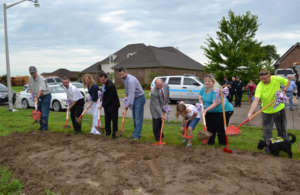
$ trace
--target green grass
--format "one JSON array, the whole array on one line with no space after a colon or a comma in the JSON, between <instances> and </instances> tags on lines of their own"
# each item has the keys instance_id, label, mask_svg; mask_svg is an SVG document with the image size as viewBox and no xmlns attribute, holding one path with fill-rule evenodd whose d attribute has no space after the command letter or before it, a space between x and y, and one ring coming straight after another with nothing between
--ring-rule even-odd
<instances>
[{"instance_id":1,"label":"green grass","mask_svg":"<svg viewBox=\"0 0 300 195\"><path fill-rule=\"evenodd\" d=\"M0 195L8 195L12 194L16 195L21 194L21 191L23 187L22 183L18 180L17 179L13 179L12 176L13 175L11 171L6 168L0 168Z\"/></svg>"},{"instance_id":2,"label":"green grass","mask_svg":"<svg viewBox=\"0 0 300 195\"><path fill-rule=\"evenodd\" d=\"M29 109L25 110L20 109L18 112L8 112L6 107L0 107L0 136L5 136L12 133L17 132L29 132L35 130L39 128L39 124L32 124L33 120L31 117L32 110ZM230 149L246 150L247 151L255 152L259 151L256 147L258 142L262 136L262 132L261 128L245 126L241 129L243 133L238 136L233 136L229 137L229 145ZM180 123L175 121L166 122L164 130L166 137L164 141L170 145L181 145L182 139L180 135ZM73 129L64 129L63 127L65 124L65 112L51 112L49 119L49 127L50 131L65 133L69 133L73 132ZM154 142L153 134L152 129L152 120L144 120L143 126L142 137L141 142ZM86 134L90 132L92 118L89 114L84 117L82 131ZM133 122L131 118L127 118L124 125L125 131L125 137L130 137L133 131ZM199 130L202 129L202 125L198 125L194 132L193 147L222 147L217 145L215 146L202 146L200 142L197 140L196 135ZM297 148L298 148L300 144L300 139L297 139L297 143L292 145L292 149L294 153L294 159L300 159L300 154ZM293 133L299 138L300 136L300 131L294 130L289 130L289 132ZM104 124L103 117L102 118L102 124ZM272 135L276 135L275 130ZM288 156L283 153L282 156ZM121 123L121 120L118 121Z\"/></svg>"},{"instance_id":3,"label":"green grass","mask_svg":"<svg viewBox=\"0 0 300 195\"><path fill-rule=\"evenodd\" d=\"M119 98L124 98L126 94L125 93L125 89L117 89L118 94ZM149 93L150 95L150 90L144 90L145 95L146 99L149 99L150 98Z\"/></svg>"},{"instance_id":4,"label":"green grass","mask_svg":"<svg viewBox=\"0 0 300 195\"><path fill-rule=\"evenodd\" d=\"M12 86L12 88L15 92L19 92L23 91L24 87L25 86Z\"/></svg>"}]
</instances>

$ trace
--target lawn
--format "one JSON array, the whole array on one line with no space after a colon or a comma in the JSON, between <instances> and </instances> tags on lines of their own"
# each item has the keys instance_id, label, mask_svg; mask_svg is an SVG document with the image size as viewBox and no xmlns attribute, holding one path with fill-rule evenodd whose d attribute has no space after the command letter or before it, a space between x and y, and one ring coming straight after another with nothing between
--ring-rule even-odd
<instances>
[{"instance_id":1,"label":"lawn","mask_svg":"<svg viewBox=\"0 0 300 195\"><path fill-rule=\"evenodd\" d=\"M19 92L23 91L24 87L25 86L12 86L12 88L15 92Z\"/></svg>"},{"instance_id":2,"label":"lawn","mask_svg":"<svg viewBox=\"0 0 300 195\"><path fill-rule=\"evenodd\" d=\"M20 108L18 112L7 112L7 107L0 107L0 136L5 136L11 133L18 132L28 132L39 128L39 124L32 124L33 120L31 117L32 110L28 109L24 110ZM262 135L261 128L251 127L246 126L242 128L242 134L238 136L229 137L229 148L235 150L244 150L254 152L258 151L256 147L258 142ZM181 145L181 139L179 131L180 127L180 123L175 121L166 122L164 131L166 137L164 141L168 144L173 145ZM49 127L50 131L65 133L69 133L74 131L71 129L64 129L63 127L65 123L65 112L51 112L49 120ZM141 142L154 142L152 130L152 120L144 120ZM127 118L124 125L125 131L125 137L130 137L131 133L132 135L133 127L132 118ZM89 133L91 125L91 121L92 117L89 115L85 115L83 122L83 133ZM293 144L294 159L300 159L300 154L297 148L300 144L300 140L298 139L296 144ZM211 147L209 146L202 146L194 135L193 146L196 147ZM289 130L289 132L293 133L300 139L300 135L300 131L294 130ZM199 130L203 128L199 124L194 132L195 136ZM217 145L212 147L222 147ZM275 130L273 135L276 135ZM121 121L119 119L119 124ZM285 154L282 155L286 156Z\"/></svg>"}]
</instances>

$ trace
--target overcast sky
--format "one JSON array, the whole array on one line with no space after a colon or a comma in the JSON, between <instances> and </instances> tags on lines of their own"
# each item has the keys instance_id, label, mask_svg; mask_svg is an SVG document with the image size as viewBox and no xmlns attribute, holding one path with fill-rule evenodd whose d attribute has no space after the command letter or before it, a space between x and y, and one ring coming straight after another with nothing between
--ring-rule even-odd
<instances>
[{"instance_id":1,"label":"overcast sky","mask_svg":"<svg viewBox=\"0 0 300 195\"><path fill-rule=\"evenodd\" d=\"M199 46L203 46L208 35L213 36L218 28L218 23L222 16L226 16L230 9L239 14L249 11L258 16L260 26L256 38L264 44L274 44L280 56L294 44L300 41L300 0L191 0L40 0L40 8L34 8L31 2L25 2L7 10L8 20L8 30L10 53L11 69L12 75L27 75L28 65L34 65L38 67L39 72L51 72L59 68L66 68L70 70L79 71L104 58L128 44L139 43L161 47L166 46L176 47L189 56L203 64L208 62ZM0 26L1 48L0 75L6 74L5 54L3 34L3 14L1 8L1 15ZM9 4L18 0L0 0Z\"/></svg>"}]
</instances>

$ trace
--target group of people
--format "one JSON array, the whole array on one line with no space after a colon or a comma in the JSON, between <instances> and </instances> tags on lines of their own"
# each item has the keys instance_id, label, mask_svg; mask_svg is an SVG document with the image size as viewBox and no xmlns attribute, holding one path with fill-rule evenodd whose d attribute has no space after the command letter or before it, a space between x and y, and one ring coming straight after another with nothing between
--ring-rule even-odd
<instances>
[{"instance_id":1,"label":"group of people","mask_svg":"<svg viewBox=\"0 0 300 195\"><path fill-rule=\"evenodd\" d=\"M239 77L237 76L233 76L230 82L226 76L224 76L224 81L221 83L223 87L227 87L229 90L228 98L229 102L232 102L234 98L235 99L234 106L237 107L241 107L242 96L243 88L243 84Z\"/></svg>"},{"instance_id":2,"label":"group of people","mask_svg":"<svg viewBox=\"0 0 300 195\"><path fill-rule=\"evenodd\" d=\"M112 138L116 138L118 129L118 112L120 105L118 94L115 86L104 72L96 77L102 85L100 90L92 75L85 75L82 79L84 86L87 87L90 98L85 108L84 97L76 87L72 85L67 77L63 77L63 85L65 89L69 103L68 109L70 110L73 127L76 133L81 132L81 118L87 109L91 109L93 120L91 129L91 133L96 134L102 134L97 128L98 110L103 108L105 115L105 130L106 136L112 135ZM234 107L225 96L223 102L224 108L222 108L222 99L223 88L215 79L212 74L204 76L204 85L200 91L199 96L199 101L203 107L198 107L191 104L187 104L183 101L178 103L176 109L176 117L182 116L182 124L181 129L183 133L186 127L190 138L188 139L184 138L183 142L188 147L192 146L192 139L193 131L203 115L206 120L207 130L213 135L208 139L208 144L213 145L217 135L219 144L226 145L226 136L222 112L225 112L226 120L227 125L234 111ZM127 100L124 109L131 109L134 123L134 130L131 139L136 140L140 139L143 124L144 112L144 106L146 101L144 91L140 83L137 78L127 72L125 68L121 67L118 71L120 77L123 81ZM258 105L260 100L264 106L275 100L275 94L284 86L283 91L288 92L290 85L290 81L284 78L276 76L271 76L269 70L262 70L259 74L260 81L256 89L250 81L248 88L251 93L254 97L248 113L249 119ZM157 79L150 95L150 111L152 116L154 137L156 141L160 141L162 123L165 119L169 111L168 107L169 95L169 87L161 79ZM48 130L48 120L51 96L47 84L41 76L37 74L37 67L31 66L29 70L31 76L29 86L35 101L38 105L38 110L42 112L42 116L40 122L40 130ZM281 103L276 106L270 106L263 111L263 136L265 140L272 138L273 123L275 123L279 135L288 140L286 129L285 103ZM235 78L237 81L235 85L235 94L240 95L242 88L239 78ZM237 98L236 106L240 105L240 99ZM231 84L223 83L223 86Z\"/></svg>"}]
</instances>

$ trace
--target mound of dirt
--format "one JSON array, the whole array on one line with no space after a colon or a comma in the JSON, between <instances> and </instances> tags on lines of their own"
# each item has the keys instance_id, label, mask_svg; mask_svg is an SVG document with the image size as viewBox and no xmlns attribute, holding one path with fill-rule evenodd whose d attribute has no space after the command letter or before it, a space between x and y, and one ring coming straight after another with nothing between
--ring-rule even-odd
<instances>
[{"instance_id":1,"label":"mound of dirt","mask_svg":"<svg viewBox=\"0 0 300 195\"><path fill-rule=\"evenodd\" d=\"M101 194L134 195L151 194L155 195L168 194L172 195L177 194L193 194L197 195L202 194L300 194L300 162L296 160L274 157L260 153L253 153L241 151L234 151L234 154L228 154L219 149L200 147L189 149L179 146L168 146L156 147L152 144L138 143L133 143L125 139L112 140L101 136L83 135L71 135L59 133L41 133L36 131L29 133L14 134L0 138L0 165L9 167L14 172L15 176L23 182L25 194L45 194L45 188L64 194Z\"/></svg>"}]
</instances>

